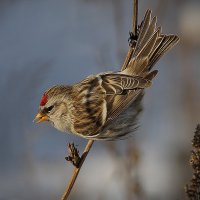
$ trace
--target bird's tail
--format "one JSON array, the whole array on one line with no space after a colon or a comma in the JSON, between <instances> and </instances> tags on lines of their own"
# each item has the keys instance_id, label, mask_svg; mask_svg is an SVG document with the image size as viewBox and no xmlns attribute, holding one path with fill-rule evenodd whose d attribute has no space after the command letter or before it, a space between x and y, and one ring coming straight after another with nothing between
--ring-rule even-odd
<instances>
[{"instance_id":1,"label":"bird's tail","mask_svg":"<svg viewBox=\"0 0 200 200\"><path fill-rule=\"evenodd\" d=\"M141 76L149 79L150 80L154 78L157 73L157 70L151 71L151 70L154 65L161 57L163 55L175 45L177 44L179 40L178 36L174 35L165 35L161 33L161 27L157 27L156 22L157 22L157 18L155 17L151 18L151 11L147 10L143 21L141 24L138 36L134 50L133 55L133 57L129 63L126 67L122 69L122 73L129 74L127 75L132 75Z\"/></svg>"}]
</instances>

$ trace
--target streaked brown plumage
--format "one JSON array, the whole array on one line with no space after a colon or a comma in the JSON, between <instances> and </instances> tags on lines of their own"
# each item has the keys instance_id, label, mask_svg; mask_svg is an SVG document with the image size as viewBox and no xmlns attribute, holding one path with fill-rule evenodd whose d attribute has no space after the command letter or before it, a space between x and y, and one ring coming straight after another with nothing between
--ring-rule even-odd
<instances>
[{"instance_id":1,"label":"streaked brown plumage","mask_svg":"<svg viewBox=\"0 0 200 200\"><path fill-rule=\"evenodd\" d=\"M99 139L110 140L123 137L135 130L137 122L138 115L142 109L141 104L144 89L150 86L152 79L157 75L157 70L151 71L154 64L159 60L161 56L174 46L180 39L174 35L165 35L161 33L161 28L156 26L157 17L151 18L151 11L147 10L143 21L140 27L138 38L135 45L132 59L127 66L118 72L108 72L90 76L78 83L72 86L55 86L47 90L43 96L39 110L39 113L36 117L40 122L46 120L51 122L54 127L63 132L70 132L89 139Z\"/></svg>"}]
</instances>

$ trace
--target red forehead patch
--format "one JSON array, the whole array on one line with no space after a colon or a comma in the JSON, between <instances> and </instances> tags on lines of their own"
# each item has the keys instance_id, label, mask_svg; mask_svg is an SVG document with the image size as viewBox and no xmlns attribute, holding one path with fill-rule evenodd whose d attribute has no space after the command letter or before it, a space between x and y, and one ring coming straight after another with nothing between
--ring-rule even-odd
<instances>
[{"instance_id":1,"label":"red forehead patch","mask_svg":"<svg viewBox=\"0 0 200 200\"><path fill-rule=\"evenodd\" d=\"M44 94L41 99L40 104L40 106L44 106L47 102L48 101L47 96L48 95L44 93Z\"/></svg>"}]
</instances>

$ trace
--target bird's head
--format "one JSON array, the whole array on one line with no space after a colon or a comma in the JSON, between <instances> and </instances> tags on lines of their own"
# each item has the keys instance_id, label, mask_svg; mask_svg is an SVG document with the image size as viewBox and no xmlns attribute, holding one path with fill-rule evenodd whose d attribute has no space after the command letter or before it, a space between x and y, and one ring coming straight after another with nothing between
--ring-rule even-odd
<instances>
[{"instance_id":1,"label":"bird's head","mask_svg":"<svg viewBox=\"0 0 200 200\"><path fill-rule=\"evenodd\" d=\"M62 115L66 112L66 102L68 98L69 88L65 86L54 86L49 89L42 95L39 108L39 111L34 120L35 121L36 119L37 123L40 123L44 121L49 121L53 123L57 120L59 120Z\"/></svg>"}]
</instances>

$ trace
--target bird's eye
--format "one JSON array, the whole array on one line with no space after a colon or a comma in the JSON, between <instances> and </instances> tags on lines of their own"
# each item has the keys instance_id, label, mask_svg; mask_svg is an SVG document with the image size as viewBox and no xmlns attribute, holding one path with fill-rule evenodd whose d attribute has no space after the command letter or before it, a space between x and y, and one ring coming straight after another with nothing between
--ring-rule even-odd
<instances>
[{"instance_id":1,"label":"bird's eye","mask_svg":"<svg viewBox=\"0 0 200 200\"><path fill-rule=\"evenodd\" d=\"M47 107L46 110L48 113L52 110L54 106L49 106L51 107Z\"/></svg>"}]
</instances>

